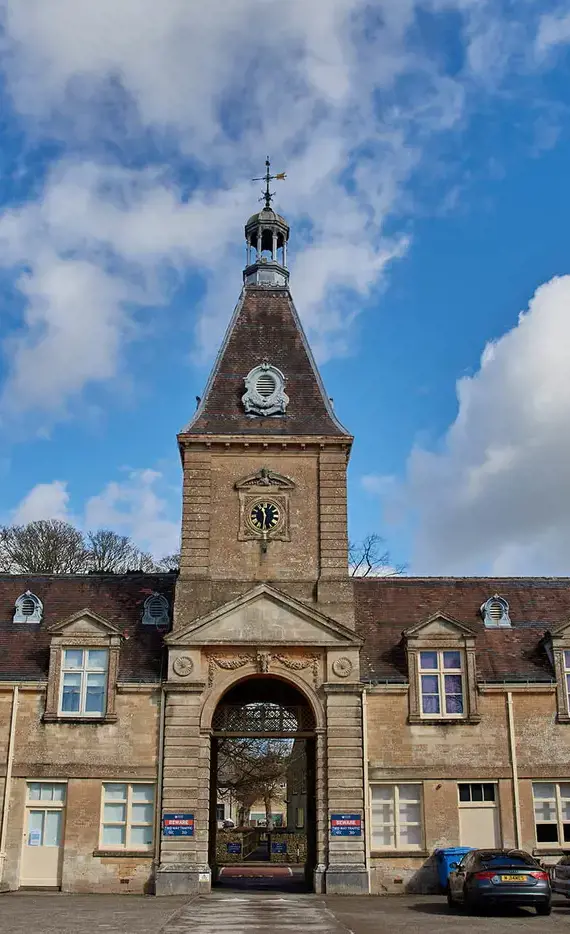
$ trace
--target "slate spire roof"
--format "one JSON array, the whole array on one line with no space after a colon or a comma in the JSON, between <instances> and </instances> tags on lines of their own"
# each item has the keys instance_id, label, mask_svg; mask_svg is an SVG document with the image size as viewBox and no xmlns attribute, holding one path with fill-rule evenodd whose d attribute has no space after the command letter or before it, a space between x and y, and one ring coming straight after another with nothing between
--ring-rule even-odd
<instances>
[{"instance_id":1,"label":"slate spire roof","mask_svg":"<svg viewBox=\"0 0 570 934\"><path fill-rule=\"evenodd\" d=\"M289 290L285 254L276 262L275 245L279 236L284 244L281 226L287 222L271 210L265 210L250 218L246 225L246 238L248 245L248 266L244 272L244 286L221 347L203 397L194 416L181 433L181 439L186 435L272 435L283 436L308 435L352 437L336 417L316 366ZM289 399L285 413L266 415L247 414L242 400L245 390L245 378L255 368L264 364L277 368L285 378L284 391ZM267 284L262 284L252 270L262 278L264 270L268 272ZM272 241L274 255L263 255Z\"/></svg>"}]
</instances>

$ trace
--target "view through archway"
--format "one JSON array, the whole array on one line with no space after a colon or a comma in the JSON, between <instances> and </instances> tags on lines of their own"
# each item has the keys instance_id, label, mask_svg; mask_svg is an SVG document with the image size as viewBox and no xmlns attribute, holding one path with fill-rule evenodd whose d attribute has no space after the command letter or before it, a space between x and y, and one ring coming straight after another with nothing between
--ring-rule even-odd
<instances>
[{"instance_id":1,"label":"view through archway","mask_svg":"<svg viewBox=\"0 0 570 934\"><path fill-rule=\"evenodd\" d=\"M315 766L315 720L308 700L293 686L277 678L258 676L240 682L227 692L217 706L212 723L210 822L210 862L214 882L225 887L300 890L312 890L316 848Z\"/></svg>"}]
</instances>

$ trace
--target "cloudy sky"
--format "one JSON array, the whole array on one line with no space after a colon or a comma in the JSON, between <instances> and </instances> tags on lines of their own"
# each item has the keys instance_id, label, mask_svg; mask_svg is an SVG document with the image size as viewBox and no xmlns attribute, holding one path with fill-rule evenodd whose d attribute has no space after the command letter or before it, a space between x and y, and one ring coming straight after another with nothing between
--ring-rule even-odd
<instances>
[{"instance_id":1,"label":"cloudy sky","mask_svg":"<svg viewBox=\"0 0 570 934\"><path fill-rule=\"evenodd\" d=\"M0 256L0 522L22 522L53 515L87 528L113 526L159 556L177 547L181 476L174 437L193 409L240 289L244 224L260 194L250 177L261 173L267 152L289 179L279 187L278 206L292 224L291 288L338 414L356 436L350 479L352 536L378 531L411 573L567 574L570 567L570 245L567 219L570 215L570 0L160 0L0 0L1 35Z\"/></svg>"}]
</instances>

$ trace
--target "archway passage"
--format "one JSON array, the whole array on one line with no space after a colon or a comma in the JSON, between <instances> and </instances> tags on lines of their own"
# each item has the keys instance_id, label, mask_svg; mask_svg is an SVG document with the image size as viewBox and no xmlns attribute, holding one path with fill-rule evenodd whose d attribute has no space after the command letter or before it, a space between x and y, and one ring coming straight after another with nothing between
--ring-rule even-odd
<instances>
[{"instance_id":1,"label":"archway passage","mask_svg":"<svg viewBox=\"0 0 570 934\"><path fill-rule=\"evenodd\" d=\"M315 752L315 719L309 703L298 689L285 681L271 676L256 676L241 681L227 692L216 707L212 722L210 821L210 864L214 882L223 887L296 891L312 890L316 855Z\"/></svg>"}]
</instances>

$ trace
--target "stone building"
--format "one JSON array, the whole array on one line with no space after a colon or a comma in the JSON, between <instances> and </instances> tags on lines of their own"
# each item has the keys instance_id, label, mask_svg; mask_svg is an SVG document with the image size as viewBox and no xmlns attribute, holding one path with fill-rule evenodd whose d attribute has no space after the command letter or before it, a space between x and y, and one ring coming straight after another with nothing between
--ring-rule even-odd
<instances>
[{"instance_id":1,"label":"stone building","mask_svg":"<svg viewBox=\"0 0 570 934\"><path fill-rule=\"evenodd\" d=\"M570 843L570 585L567 579L351 579L347 567L346 471L353 438L336 418L314 363L289 291L286 251L290 228L268 205L245 225L248 255L242 292L198 410L178 437L183 469L182 553L179 574L0 577L0 886L58 886L68 892L155 892L159 894L208 892L216 873L216 749L220 736L283 736L306 744L306 780L302 787L308 882L314 890L341 893L436 890L433 852L437 846L502 844L522 847L553 861Z\"/></svg>"}]
</instances>

